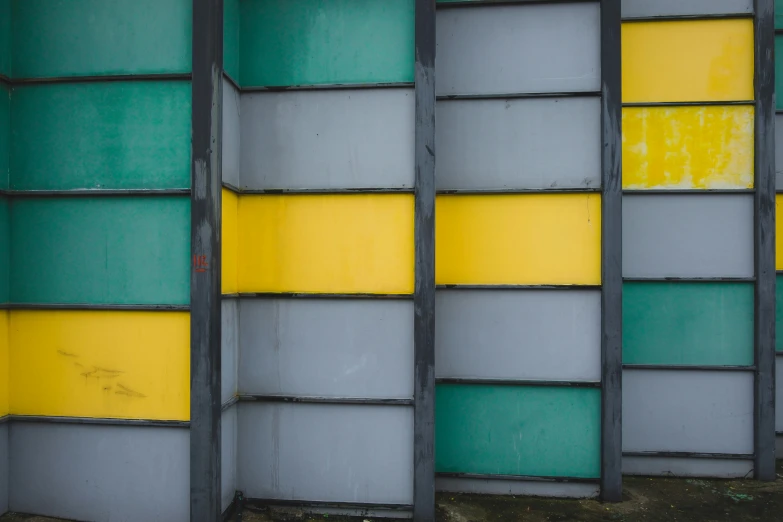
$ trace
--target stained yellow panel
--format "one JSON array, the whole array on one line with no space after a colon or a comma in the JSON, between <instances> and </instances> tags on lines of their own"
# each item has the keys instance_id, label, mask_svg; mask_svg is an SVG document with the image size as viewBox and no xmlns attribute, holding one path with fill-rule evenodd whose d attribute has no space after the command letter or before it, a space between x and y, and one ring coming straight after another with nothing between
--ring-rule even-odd
<instances>
[{"instance_id":1,"label":"stained yellow panel","mask_svg":"<svg viewBox=\"0 0 783 522\"><path fill-rule=\"evenodd\" d=\"M189 420L189 313L183 312L110 311L14 311L10 313L10 370L11 414L27 415L165 420Z\"/></svg>"},{"instance_id":2,"label":"stained yellow panel","mask_svg":"<svg viewBox=\"0 0 783 522\"><path fill-rule=\"evenodd\" d=\"M751 19L648 22L625 22L622 27L622 97L624 102L661 102L751 100L754 96L753 85L753 61L754 57L753 24Z\"/></svg>"},{"instance_id":3,"label":"stained yellow panel","mask_svg":"<svg viewBox=\"0 0 783 522\"><path fill-rule=\"evenodd\" d=\"M0 417L6 416L9 412L9 358L8 343L9 339L8 334L8 311L4 310L0 310Z\"/></svg>"},{"instance_id":4,"label":"stained yellow panel","mask_svg":"<svg viewBox=\"0 0 783 522\"><path fill-rule=\"evenodd\" d=\"M245 195L239 200L239 286L241 292L361 293L398 294L412 293L414 280L414 197L408 194L358 195Z\"/></svg>"},{"instance_id":5,"label":"stained yellow panel","mask_svg":"<svg viewBox=\"0 0 783 522\"><path fill-rule=\"evenodd\" d=\"M754 109L750 106L689 106L685 107L655 107L647 108L627 107L623 109L622 119L623 141L623 187L630 189L715 189L753 188L754 130Z\"/></svg>"},{"instance_id":6,"label":"stained yellow panel","mask_svg":"<svg viewBox=\"0 0 783 522\"><path fill-rule=\"evenodd\" d=\"M238 241L237 217L238 209L238 195L229 190L223 189L222 192L222 293L227 294L238 293L237 271Z\"/></svg>"},{"instance_id":7,"label":"stained yellow panel","mask_svg":"<svg viewBox=\"0 0 783 522\"><path fill-rule=\"evenodd\" d=\"M441 284L472 284L483 285L506 284L532 285L551 284L600 284L601 208L599 194L563 194L539 195L509 195L439 196L436 201L436 283Z\"/></svg>"},{"instance_id":8,"label":"stained yellow panel","mask_svg":"<svg viewBox=\"0 0 783 522\"><path fill-rule=\"evenodd\" d=\"M783 195L779 194L776 194L776 270L783 270L783 213ZM783 331L782 333L779 335L783 335Z\"/></svg>"}]
</instances>

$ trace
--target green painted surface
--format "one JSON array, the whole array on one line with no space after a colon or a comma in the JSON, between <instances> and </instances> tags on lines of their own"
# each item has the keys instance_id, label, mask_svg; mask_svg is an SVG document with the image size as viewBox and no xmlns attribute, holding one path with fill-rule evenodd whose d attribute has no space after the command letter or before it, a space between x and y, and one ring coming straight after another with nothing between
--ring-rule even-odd
<instances>
[{"instance_id":1,"label":"green painted surface","mask_svg":"<svg viewBox=\"0 0 783 522\"><path fill-rule=\"evenodd\" d=\"M15 88L12 93L11 184L14 190L43 190L93 188L117 189L160 188L188 188L190 184L190 164L191 84L186 81L142 82L101 82L35 85Z\"/></svg>"},{"instance_id":2,"label":"green painted surface","mask_svg":"<svg viewBox=\"0 0 783 522\"><path fill-rule=\"evenodd\" d=\"M10 77L11 73L11 7L10 0L0 0L0 75Z\"/></svg>"},{"instance_id":3,"label":"green painted surface","mask_svg":"<svg viewBox=\"0 0 783 522\"><path fill-rule=\"evenodd\" d=\"M783 275L778 275L776 278L776 350L779 352L783 352ZM783 379L782 375L780 379Z\"/></svg>"},{"instance_id":4,"label":"green painted surface","mask_svg":"<svg viewBox=\"0 0 783 522\"><path fill-rule=\"evenodd\" d=\"M631 364L714 365L752 365L754 361L753 347L754 341L754 283L708 282L691 283L673 282L628 282L623 285L623 362Z\"/></svg>"},{"instance_id":5,"label":"green painted surface","mask_svg":"<svg viewBox=\"0 0 783 522\"><path fill-rule=\"evenodd\" d=\"M12 72L15 78L128 74L184 73L191 71L192 0L12 0L13 38Z\"/></svg>"},{"instance_id":6,"label":"green painted surface","mask_svg":"<svg viewBox=\"0 0 783 522\"><path fill-rule=\"evenodd\" d=\"M241 0L241 20L240 81L242 86L280 86L330 84L353 84L399 82L412 82L414 73L414 0Z\"/></svg>"},{"instance_id":7,"label":"green painted surface","mask_svg":"<svg viewBox=\"0 0 783 522\"><path fill-rule=\"evenodd\" d=\"M0 196L0 303L6 303L9 299L9 269L10 253L9 242L10 238L9 219L9 209L8 200L5 196Z\"/></svg>"},{"instance_id":8,"label":"green painted surface","mask_svg":"<svg viewBox=\"0 0 783 522\"><path fill-rule=\"evenodd\" d=\"M776 109L783 109L783 35L775 35L775 64L776 98ZM780 15L776 14L776 21Z\"/></svg>"},{"instance_id":9,"label":"green painted surface","mask_svg":"<svg viewBox=\"0 0 783 522\"><path fill-rule=\"evenodd\" d=\"M129 197L15 198L11 206L11 301L22 303L156 304L189 304L190 202L188 197L153 197Z\"/></svg>"},{"instance_id":10,"label":"green painted surface","mask_svg":"<svg viewBox=\"0 0 783 522\"><path fill-rule=\"evenodd\" d=\"M783 0L775 0L774 6L775 10L775 29L779 29L783 28Z\"/></svg>"},{"instance_id":11,"label":"green painted surface","mask_svg":"<svg viewBox=\"0 0 783 522\"><path fill-rule=\"evenodd\" d=\"M239 0L224 0L224 70L235 82L239 83L239 56L240 34L240 13Z\"/></svg>"},{"instance_id":12,"label":"green painted surface","mask_svg":"<svg viewBox=\"0 0 783 522\"><path fill-rule=\"evenodd\" d=\"M436 389L436 471L443 472L539 476L563 476L593 478L600 476L600 390L586 388L467 385L439 384Z\"/></svg>"},{"instance_id":13,"label":"green painted surface","mask_svg":"<svg viewBox=\"0 0 783 522\"><path fill-rule=\"evenodd\" d=\"M0 82L0 189L7 189L9 184L9 169L10 147L10 92L6 84Z\"/></svg>"}]
</instances>

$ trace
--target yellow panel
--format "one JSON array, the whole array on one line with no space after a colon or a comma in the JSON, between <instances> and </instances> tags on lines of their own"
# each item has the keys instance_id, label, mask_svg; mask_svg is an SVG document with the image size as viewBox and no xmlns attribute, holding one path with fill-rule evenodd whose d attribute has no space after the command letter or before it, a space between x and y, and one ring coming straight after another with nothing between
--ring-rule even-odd
<instances>
[{"instance_id":1,"label":"yellow panel","mask_svg":"<svg viewBox=\"0 0 783 522\"><path fill-rule=\"evenodd\" d=\"M9 412L9 360L8 343L9 339L8 334L8 311L4 310L0 310L0 417L6 416Z\"/></svg>"},{"instance_id":2,"label":"yellow panel","mask_svg":"<svg viewBox=\"0 0 783 522\"><path fill-rule=\"evenodd\" d=\"M109 311L19 311L13 310L10 321L11 414L28 415L165 420L189 420L189 314L185 312Z\"/></svg>"},{"instance_id":3,"label":"yellow panel","mask_svg":"<svg viewBox=\"0 0 783 522\"><path fill-rule=\"evenodd\" d=\"M512 284L529 285L552 284L600 284L600 244L601 218L600 195L594 194L438 196L436 203L436 283L441 284Z\"/></svg>"},{"instance_id":4,"label":"yellow panel","mask_svg":"<svg viewBox=\"0 0 783 522\"><path fill-rule=\"evenodd\" d=\"M623 187L631 189L728 189L753 187L754 109L749 106L703 106L699 107L682 107L624 108L622 125L623 135Z\"/></svg>"},{"instance_id":5,"label":"yellow panel","mask_svg":"<svg viewBox=\"0 0 783 522\"><path fill-rule=\"evenodd\" d=\"M776 270L783 270L783 214L780 213L783 211L783 195L776 193ZM783 335L782 331L779 335Z\"/></svg>"},{"instance_id":6,"label":"yellow panel","mask_svg":"<svg viewBox=\"0 0 783 522\"><path fill-rule=\"evenodd\" d=\"M753 85L753 60L754 56L753 23L751 19L651 22L638 22L624 23L622 27L622 96L624 102L652 102L752 100L754 96Z\"/></svg>"},{"instance_id":7,"label":"yellow panel","mask_svg":"<svg viewBox=\"0 0 783 522\"><path fill-rule=\"evenodd\" d=\"M239 203L239 284L241 292L361 293L405 294L414 292L414 197L408 194L359 195L249 195L241 197Z\"/></svg>"},{"instance_id":8,"label":"yellow panel","mask_svg":"<svg viewBox=\"0 0 783 522\"><path fill-rule=\"evenodd\" d=\"M227 294L238 293L237 273L238 237L237 221L238 205L238 197L234 192L224 189L222 191L222 293Z\"/></svg>"}]
</instances>

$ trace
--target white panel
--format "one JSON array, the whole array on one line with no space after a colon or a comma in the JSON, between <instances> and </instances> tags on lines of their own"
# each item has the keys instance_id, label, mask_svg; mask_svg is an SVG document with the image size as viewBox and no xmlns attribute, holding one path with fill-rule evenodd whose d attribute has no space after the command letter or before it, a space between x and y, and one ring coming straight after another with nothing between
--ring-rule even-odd
<instances>
[{"instance_id":1,"label":"white panel","mask_svg":"<svg viewBox=\"0 0 783 522\"><path fill-rule=\"evenodd\" d=\"M221 305L222 310L221 315L221 378L222 382L221 389L221 403L225 403L229 400L237 393L239 343L239 323L238 300L231 298L227 299L223 298Z\"/></svg>"},{"instance_id":2,"label":"white panel","mask_svg":"<svg viewBox=\"0 0 783 522\"><path fill-rule=\"evenodd\" d=\"M632 457L631 457L623 457L622 472L627 475L640 475L674 477L740 478L751 478L754 462L750 460L691 458Z\"/></svg>"},{"instance_id":3,"label":"white panel","mask_svg":"<svg viewBox=\"0 0 783 522\"><path fill-rule=\"evenodd\" d=\"M489 495L519 495L540 497L589 498L596 497L600 490L598 483L593 484L587 483L571 483L526 481L491 479L458 478L446 477L436 477L435 485L436 491Z\"/></svg>"},{"instance_id":4,"label":"white panel","mask_svg":"<svg viewBox=\"0 0 783 522\"><path fill-rule=\"evenodd\" d=\"M235 405L222 412L221 418L221 511L224 512L230 505L237 490L237 415L238 407Z\"/></svg>"},{"instance_id":5,"label":"white panel","mask_svg":"<svg viewBox=\"0 0 783 522\"><path fill-rule=\"evenodd\" d=\"M239 187L240 173L240 95L232 83L223 78L223 123L222 146L222 180L235 187Z\"/></svg>"}]
</instances>

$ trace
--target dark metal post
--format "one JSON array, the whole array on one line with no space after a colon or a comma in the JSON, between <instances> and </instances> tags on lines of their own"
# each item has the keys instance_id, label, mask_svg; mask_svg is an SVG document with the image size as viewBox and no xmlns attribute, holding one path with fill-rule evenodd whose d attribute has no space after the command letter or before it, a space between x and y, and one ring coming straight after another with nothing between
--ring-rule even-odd
<instances>
[{"instance_id":1,"label":"dark metal post","mask_svg":"<svg viewBox=\"0 0 783 522\"><path fill-rule=\"evenodd\" d=\"M434 467L435 389L434 356L435 306L435 53L435 0L416 0L415 7L415 220L414 363L414 512L413 517L416 522L435 522L435 471Z\"/></svg>"},{"instance_id":2,"label":"dark metal post","mask_svg":"<svg viewBox=\"0 0 783 522\"><path fill-rule=\"evenodd\" d=\"M223 0L193 0L192 49L192 141L191 242L191 348L190 487L190 521L195 522L217 522L221 517L220 488L220 430L221 407L220 400L221 370L220 362L221 322L221 144L223 40Z\"/></svg>"},{"instance_id":3,"label":"dark metal post","mask_svg":"<svg viewBox=\"0 0 783 522\"><path fill-rule=\"evenodd\" d=\"M774 126L775 96L774 75L774 0L754 0L755 59L754 82L755 106L755 269L756 281L755 304L755 356L756 372L755 387L754 466L756 479L766 481L776 480L775 463L775 279L775 151Z\"/></svg>"},{"instance_id":4,"label":"dark metal post","mask_svg":"<svg viewBox=\"0 0 783 522\"><path fill-rule=\"evenodd\" d=\"M602 380L601 497L604 501L617 502L622 500L622 283L622 199L621 166L621 13L620 0L601 0L601 24L602 140L602 241L601 260L602 282Z\"/></svg>"}]
</instances>

